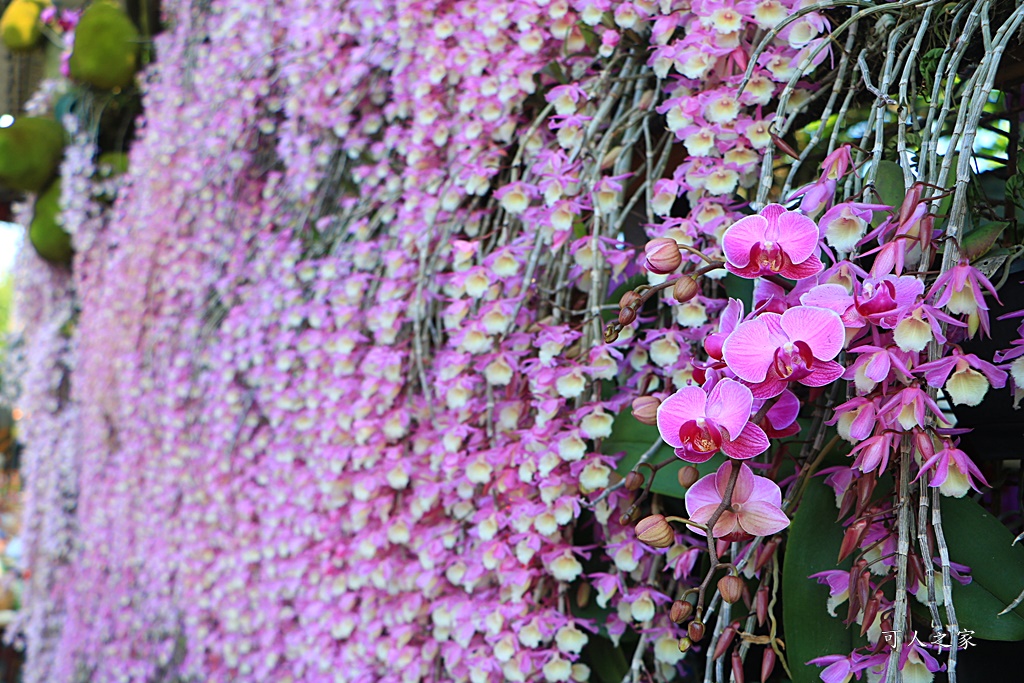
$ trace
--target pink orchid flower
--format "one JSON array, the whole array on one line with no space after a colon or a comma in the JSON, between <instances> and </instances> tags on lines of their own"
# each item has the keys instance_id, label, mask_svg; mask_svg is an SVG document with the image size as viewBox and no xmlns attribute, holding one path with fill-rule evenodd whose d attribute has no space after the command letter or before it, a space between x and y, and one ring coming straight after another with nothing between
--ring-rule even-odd
<instances>
[{"instance_id":1,"label":"pink orchid flower","mask_svg":"<svg viewBox=\"0 0 1024 683\"><path fill-rule=\"evenodd\" d=\"M747 278L777 274L790 279L799 280L813 276L822 270L823 266L816 254L819 239L818 228L814 221L801 213L787 210L780 204L769 204L758 215L746 216L735 223L725 231L722 240L727 269L734 274Z\"/></svg>"},{"instance_id":2,"label":"pink orchid flower","mask_svg":"<svg viewBox=\"0 0 1024 683\"><path fill-rule=\"evenodd\" d=\"M917 366L914 373L923 374L929 386L936 388L944 387L954 405L976 406L981 402L990 387L998 389L1004 387L1007 379L1007 372L979 358L974 354L964 354L959 347L954 347L948 356Z\"/></svg>"},{"instance_id":3,"label":"pink orchid flower","mask_svg":"<svg viewBox=\"0 0 1024 683\"><path fill-rule=\"evenodd\" d=\"M721 514L712 531L712 537L734 541L746 540L754 536L767 536L778 532L789 526L789 519L781 508L781 491L777 484L767 478L754 475L746 464L727 460L714 474L704 477L691 486L685 497L685 504L690 520L700 524L706 524L722 502L734 466L740 468L732 494L730 508ZM706 535L705 531L694 528L695 533Z\"/></svg>"},{"instance_id":4,"label":"pink orchid flower","mask_svg":"<svg viewBox=\"0 0 1024 683\"><path fill-rule=\"evenodd\" d=\"M877 666L887 659L887 655L883 653L867 656L855 650L848 655L829 655L813 659L806 663L826 667L820 674L820 679L825 683L847 683L855 677L861 679L863 671L873 666Z\"/></svg>"},{"instance_id":5,"label":"pink orchid flower","mask_svg":"<svg viewBox=\"0 0 1024 683\"><path fill-rule=\"evenodd\" d=\"M949 424L935 401L924 391L915 384L900 390L887 402L880 409L880 413L889 415L906 430L910 430L916 427L923 427L926 423L927 411L931 411L936 420L944 424Z\"/></svg>"},{"instance_id":6,"label":"pink orchid flower","mask_svg":"<svg viewBox=\"0 0 1024 683\"><path fill-rule=\"evenodd\" d=\"M753 397L749 389L737 381L727 378L719 380L707 394L703 388L692 386L684 387L661 403L657 413L657 425L662 438L675 449L676 455L690 463L704 463L720 450L730 457L738 459L752 458L768 449L769 440L761 428L749 422Z\"/></svg>"},{"instance_id":7,"label":"pink orchid flower","mask_svg":"<svg viewBox=\"0 0 1024 683\"><path fill-rule=\"evenodd\" d=\"M885 471L892 449L894 432L886 430L878 434L874 435L855 446L850 452L850 456L856 456L853 466L865 473L869 473L876 470L880 473Z\"/></svg>"},{"instance_id":8,"label":"pink orchid flower","mask_svg":"<svg viewBox=\"0 0 1024 683\"><path fill-rule=\"evenodd\" d=\"M988 306L985 301L983 289L988 291L998 303L999 299L993 284L964 258L960 263L938 277L929 292L929 297L937 296L934 306L945 307L950 314L967 314L970 337L974 335L980 325L984 334L989 334Z\"/></svg>"},{"instance_id":9,"label":"pink orchid flower","mask_svg":"<svg viewBox=\"0 0 1024 683\"><path fill-rule=\"evenodd\" d=\"M833 418L825 422L829 425L836 425L840 436L851 443L857 444L870 436L876 423L876 412L878 408L878 400L869 400L863 397L855 397L835 408Z\"/></svg>"},{"instance_id":10,"label":"pink orchid flower","mask_svg":"<svg viewBox=\"0 0 1024 683\"><path fill-rule=\"evenodd\" d=\"M916 435L915 442L919 451L926 459L921 465L915 481L928 471L933 470L928 486L938 487L943 495L961 498L972 488L976 491L980 491L979 482L984 486L990 486L980 470L966 453L955 446L951 440L943 438L940 449L936 451L930 437L924 433Z\"/></svg>"},{"instance_id":11,"label":"pink orchid flower","mask_svg":"<svg viewBox=\"0 0 1024 683\"><path fill-rule=\"evenodd\" d=\"M849 350L849 354L861 354L857 359L844 373L844 379L853 379L857 389L861 394L866 394L873 390L878 383L885 382L893 372L905 379L909 379L912 375L908 365L909 355L901 351L898 347L891 345L883 347L872 345L861 345Z\"/></svg>"},{"instance_id":12,"label":"pink orchid flower","mask_svg":"<svg viewBox=\"0 0 1024 683\"><path fill-rule=\"evenodd\" d=\"M755 398L769 398L781 394L789 381L796 381L807 386L824 386L842 375L844 368L833 360L842 349L845 342L845 329L839 315L832 310L807 306L796 306L781 314L765 313L754 319L740 324L725 342L723 352L725 361L736 376L750 384Z\"/></svg>"}]
</instances>

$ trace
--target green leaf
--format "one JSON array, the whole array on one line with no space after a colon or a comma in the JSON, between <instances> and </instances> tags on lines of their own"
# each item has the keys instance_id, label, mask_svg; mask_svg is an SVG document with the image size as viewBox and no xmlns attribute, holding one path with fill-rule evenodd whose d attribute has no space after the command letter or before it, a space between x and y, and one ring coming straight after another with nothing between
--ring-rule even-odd
<instances>
[{"instance_id":1,"label":"green leaf","mask_svg":"<svg viewBox=\"0 0 1024 683\"><path fill-rule=\"evenodd\" d=\"M588 643L584 648L581 654L584 661L588 662L600 683L621 683L628 672L629 667L624 654L620 648L615 646L610 640L596 635L590 637Z\"/></svg>"},{"instance_id":2,"label":"green leaf","mask_svg":"<svg viewBox=\"0 0 1024 683\"><path fill-rule=\"evenodd\" d=\"M924 53L919 60L919 68L922 78L923 85L922 94L926 100L930 99L939 62L945 49L937 47L929 50Z\"/></svg>"},{"instance_id":3,"label":"green leaf","mask_svg":"<svg viewBox=\"0 0 1024 683\"><path fill-rule=\"evenodd\" d=\"M887 160L883 160L879 162L874 185L875 191L882 203L897 209L901 206L906 194L903 171L898 164Z\"/></svg>"},{"instance_id":4,"label":"green leaf","mask_svg":"<svg viewBox=\"0 0 1024 683\"><path fill-rule=\"evenodd\" d=\"M964 256L973 261L985 255L1005 230L1009 223L1002 221L990 221L986 220L964 237L961 243L961 249Z\"/></svg>"},{"instance_id":5,"label":"green leaf","mask_svg":"<svg viewBox=\"0 0 1024 683\"><path fill-rule=\"evenodd\" d=\"M652 492L680 499L684 497L686 490L678 482L678 472L686 463L675 456L673 449L663 442L656 427L642 424L634 418L628 408L617 415L613 424L612 434L602 443L602 452L606 454L625 453L615 470L623 477L633 469L644 453L657 442L657 451L646 461L654 465L670 459L675 460L658 471L651 488ZM702 476L712 473L724 462L724 456L717 454L711 459L696 466ZM641 471L647 478L650 471L643 467Z\"/></svg>"},{"instance_id":6,"label":"green leaf","mask_svg":"<svg viewBox=\"0 0 1024 683\"><path fill-rule=\"evenodd\" d=\"M751 279L743 278L730 273L724 277L724 285L726 292L730 298L738 299L743 302L745 311L750 311L752 307L754 281Z\"/></svg>"},{"instance_id":7,"label":"green leaf","mask_svg":"<svg viewBox=\"0 0 1024 683\"><path fill-rule=\"evenodd\" d=\"M785 550L783 570L783 611L786 649L794 683L819 683L820 667L805 664L809 660L826 655L848 653L856 644L853 631L846 627L839 616L828 616L826 605L829 594L828 587L806 577L819 571L850 568L853 559L847 558L841 565L836 563L844 532L836 517L835 497L831 488L816 476L810 480L801 502L794 516Z\"/></svg>"},{"instance_id":8,"label":"green leaf","mask_svg":"<svg viewBox=\"0 0 1024 683\"><path fill-rule=\"evenodd\" d=\"M971 566L972 582L965 587L953 581L952 590L957 619L961 629L974 630L976 637L991 640L1017 641L1024 640L1024 605L1019 606L1012 612L999 617L999 612L1011 603L1024 588L1024 547L1010 545L1015 537L1006 527L977 503L966 498L942 498L942 525L951 561Z\"/></svg>"}]
</instances>

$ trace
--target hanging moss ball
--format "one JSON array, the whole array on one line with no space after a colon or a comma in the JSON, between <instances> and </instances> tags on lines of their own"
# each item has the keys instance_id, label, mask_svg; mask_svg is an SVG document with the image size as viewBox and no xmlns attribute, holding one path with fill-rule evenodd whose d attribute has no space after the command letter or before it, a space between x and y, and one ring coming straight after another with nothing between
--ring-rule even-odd
<instances>
[{"instance_id":1,"label":"hanging moss ball","mask_svg":"<svg viewBox=\"0 0 1024 683\"><path fill-rule=\"evenodd\" d=\"M60 224L60 208L61 182L58 178L36 200L33 217L29 230L29 239L39 256L54 264L70 264L72 255L71 237Z\"/></svg>"},{"instance_id":2,"label":"hanging moss ball","mask_svg":"<svg viewBox=\"0 0 1024 683\"><path fill-rule=\"evenodd\" d=\"M55 175L62 157L65 135L62 126L53 119L33 117L18 117L8 128L0 128L0 184L19 191L40 192Z\"/></svg>"},{"instance_id":3,"label":"hanging moss ball","mask_svg":"<svg viewBox=\"0 0 1024 683\"><path fill-rule=\"evenodd\" d=\"M71 77L100 89L109 90L126 87L131 84L137 67L140 36L134 24L125 12L115 3L102 0L92 4L84 11L76 28L74 44L69 64Z\"/></svg>"},{"instance_id":4,"label":"hanging moss ball","mask_svg":"<svg viewBox=\"0 0 1024 683\"><path fill-rule=\"evenodd\" d=\"M128 156L123 152L107 152L100 155L97 160L97 169L101 176L115 176L120 175L126 172L128 167Z\"/></svg>"},{"instance_id":5,"label":"hanging moss ball","mask_svg":"<svg viewBox=\"0 0 1024 683\"><path fill-rule=\"evenodd\" d=\"M34 0L13 0L0 18L0 36L7 48L13 51L30 50L37 44L41 35L41 26L40 17L42 9L47 4Z\"/></svg>"}]
</instances>

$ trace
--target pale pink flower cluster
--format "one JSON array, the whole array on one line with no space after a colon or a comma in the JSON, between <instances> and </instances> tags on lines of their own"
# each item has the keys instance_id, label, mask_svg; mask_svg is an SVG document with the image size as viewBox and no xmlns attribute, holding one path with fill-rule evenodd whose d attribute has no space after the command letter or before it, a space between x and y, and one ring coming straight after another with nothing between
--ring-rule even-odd
<instances>
[{"instance_id":1,"label":"pale pink flower cluster","mask_svg":"<svg viewBox=\"0 0 1024 683\"><path fill-rule=\"evenodd\" d=\"M146 111L117 202L106 214L87 196L93 151L82 137L67 152L65 209L78 252L71 277L26 257L20 282L33 317L26 325L27 468L37 474L30 540L34 585L22 627L31 648L27 681L71 681L84 670L95 680L149 681L165 674L211 681L585 681L591 673L579 659L597 624L573 616L575 587L587 580L613 643L629 629L646 632L660 676L668 680L681 667L677 628L659 607L671 600L650 583L659 558L620 519L631 499L621 488L582 510L611 486L615 459L596 448L629 398L652 386L670 388L658 417L665 439L686 461L701 462L720 450L736 460L693 486L686 502L695 523L709 520L734 472L733 507L710 532L732 540L776 533L787 525L779 486L749 465L775 438L795 432L801 396L845 376L861 395L838 411L839 432L863 442L855 454L858 473L884 470L894 424L921 433L920 385L945 386L953 398L973 402L1006 376L967 353L925 367L918 356L931 338L945 342L940 324L986 326L985 280L966 263L929 290L903 271L906 254L889 248L870 273L843 261L825 266L829 249L906 232L895 224L869 234L870 205L833 204L836 182L851 169L840 151L804 195L802 214L774 204L747 218L737 211L737 190L751 187L771 136L769 103L827 35L828 21L813 12L790 24L758 60L744 92L737 91L756 37L804 4L785 1L603 2L599 1L268 3L234 0L205 11L185 2L165 2L169 28L155 39L158 62L140 77ZM651 101L686 158L650 187L648 235L693 246L741 277L756 278L754 309L701 294L672 306L673 325L653 330L643 319L606 347L586 336L573 311L534 315L552 294L536 290L546 274L584 293L639 272L637 255L610 232L580 233L579 226L618 215L633 177L580 153L596 134L604 67L637 35L661 88ZM941 438L921 466L932 486L977 481L952 440ZM698 550L670 556L664 571L690 582ZM67 367L72 403L54 404L61 385L53 367ZM618 377L626 389L605 399L595 388ZM79 312L68 340L58 335L75 302ZM529 117L549 104L551 116L532 129ZM581 517L596 548L573 536ZM673 270L690 269L698 258L687 253Z\"/></svg>"}]
</instances>

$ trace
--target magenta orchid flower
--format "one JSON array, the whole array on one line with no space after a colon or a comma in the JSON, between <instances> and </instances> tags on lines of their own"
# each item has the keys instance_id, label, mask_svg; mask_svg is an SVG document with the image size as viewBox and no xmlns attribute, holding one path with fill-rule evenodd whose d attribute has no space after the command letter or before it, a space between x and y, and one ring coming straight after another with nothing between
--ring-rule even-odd
<instances>
[{"instance_id":1,"label":"magenta orchid flower","mask_svg":"<svg viewBox=\"0 0 1024 683\"><path fill-rule=\"evenodd\" d=\"M891 399L881 406L879 412L887 416L891 414L891 418L885 421L889 424L893 417L903 428L908 431L916 427L924 427L927 417L926 412L930 411L938 421L944 424L949 424L938 405L928 394L915 384L899 390Z\"/></svg>"},{"instance_id":2,"label":"magenta orchid flower","mask_svg":"<svg viewBox=\"0 0 1024 683\"><path fill-rule=\"evenodd\" d=\"M873 390L876 384L886 381L894 369L903 379L909 379L911 375L906 354L893 345L882 347L871 345L862 345L849 350L850 354L861 354L853 364L844 372L844 379L853 379L857 389L861 394L866 394Z\"/></svg>"},{"instance_id":3,"label":"magenta orchid flower","mask_svg":"<svg viewBox=\"0 0 1024 683\"><path fill-rule=\"evenodd\" d=\"M829 655L812 659L807 664L826 667L820 674L820 679L825 683L847 683L855 677L859 680L862 676L863 671L873 666L877 666L887 659L887 655L883 653L867 656L853 650L849 655Z\"/></svg>"},{"instance_id":4,"label":"magenta orchid flower","mask_svg":"<svg viewBox=\"0 0 1024 683\"><path fill-rule=\"evenodd\" d=\"M862 441L870 436L876 423L877 401L873 401L863 397L856 397L835 408L834 415L826 424L837 426L837 431L842 438L854 444Z\"/></svg>"},{"instance_id":5,"label":"magenta orchid flower","mask_svg":"<svg viewBox=\"0 0 1024 683\"><path fill-rule=\"evenodd\" d=\"M777 274L790 279L799 280L813 276L822 270L823 265L815 254L818 248L818 228L814 221L801 213L787 210L780 204L769 204L759 214L742 218L726 230L721 241L727 262L725 267L734 274L747 278Z\"/></svg>"},{"instance_id":6,"label":"magenta orchid flower","mask_svg":"<svg viewBox=\"0 0 1024 683\"><path fill-rule=\"evenodd\" d=\"M973 354L964 354L959 347L954 347L950 355L918 366L914 371L923 375L929 386L936 388L943 387L954 404L976 406L982 401L990 386L997 389L1006 386L1007 372L979 358Z\"/></svg>"},{"instance_id":7,"label":"magenta orchid flower","mask_svg":"<svg viewBox=\"0 0 1024 683\"><path fill-rule=\"evenodd\" d=\"M830 246L841 252L850 252L857 246L872 220L873 213L889 209L887 205L861 203L857 202L846 202L834 206L825 213L819 221L820 234Z\"/></svg>"},{"instance_id":8,"label":"magenta orchid flower","mask_svg":"<svg viewBox=\"0 0 1024 683\"><path fill-rule=\"evenodd\" d=\"M837 617L835 609L849 598L850 576L850 572L845 570L828 570L812 574L807 578L813 578L817 580L819 584L828 586L830 594L826 606L829 613L832 617Z\"/></svg>"},{"instance_id":9,"label":"magenta orchid flower","mask_svg":"<svg viewBox=\"0 0 1024 683\"><path fill-rule=\"evenodd\" d=\"M936 452L929 436L924 435L914 440L925 459L915 480L932 470L932 476L927 485L938 488L943 495L960 498L964 496L970 488L980 492L979 481L984 486L990 486L981 471L966 453L955 446L951 440L943 438L941 448Z\"/></svg>"},{"instance_id":10,"label":"magenta orchid flower","mask_svg":"<svg viewBox=\"0 0 1024 683\"><path fill-rule=\"evenodd\" d=\"M750 384L755 398L769 398L781 394L789 381L796 381L807 386L824 386L843 375L843 367L833 360L842 349L845 342L845 329L839 315L831 310L807 306L799 306L786 310L783 314L765 313L754 319L740 324L724 343L724 360L736 376Z\"/></svg>"},{"instance_id":11,"label":"magenta orchid flower","mask_svg":"<svg viewBox=\"0 0 1024 683\"><path fill-rule=\"evenodd\" d=\"M853 466L868 474L873 471L884 472L891 454L893 441L895 435L893 431L886 430L881 433L874 435L858 444L849 452L851 456L856 456Z\"/></svg>"},{"instance_id":12,"label":"magenta orchid flower","mask_svg":"<svg viewBox=\"0 0 1024 683\"><path fill-rule=\"evenodd\" d=\"M985 334L989 333L988 307L985 301L983 289L987 290L997 302L999 301L995 288L983 274L964 259L960 263L938 277L929 292L929 296L938 296L935 302L936 307L945 307L949 313L956 315L962 314L968 316L969 333L972 337L979 325Z\"/></svg>"},{"instance_id":13,"label":"magenta orchid flower","mask_svg":"<svg viewBox=\"0 0 1024 683\"><path fill-rule=\"evenodd\" d=\"M782 501L780 487L768 478L754 475L746 464L727 460L715 474L705 476L690 487L685 496L685 504L690 520L699 524L706 524L722 503L733 466L740 468L732 493L730 508L721 514L712 531L712 537L734 541L745 540L755 536L767 536L778 532L787 527L790 521L781 508ZM703 530L691 527L696 534L707 535Z\"/></svg>"},{"instance_id":14,"label":"magenta orchid flower","mask_svg":"<svg viewBox=\"0 0 1024 683\"><path fill-rule=\"evenodd\" d=\"M726 378L719 380L706 394L704 388L692 386L684 387L663 401L657 411L657 425L662 438L675 449L676 455L690 463L704 463L720 450L730 457L738 459L747 459L763 453L769 446L768 438L761 428L749 422L753 400L750 389L735 380Z\"/></svg>"}]
</instances>

